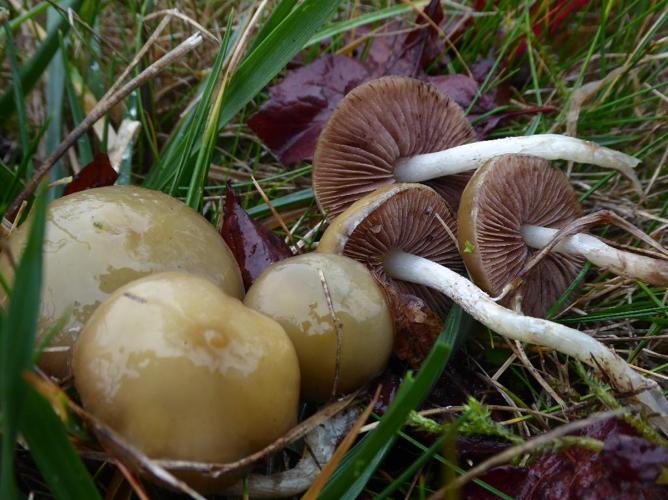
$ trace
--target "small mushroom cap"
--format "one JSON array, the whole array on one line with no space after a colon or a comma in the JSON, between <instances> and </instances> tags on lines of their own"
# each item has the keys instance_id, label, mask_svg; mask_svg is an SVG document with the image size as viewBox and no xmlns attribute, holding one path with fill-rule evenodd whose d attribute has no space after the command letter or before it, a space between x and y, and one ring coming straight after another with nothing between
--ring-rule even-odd
<instances>
[{"instance_id":1,"label":"small mushroom cap","mask_svg":"<svg viewBox=\"0 0 668 500\"><path fill-rule=\"evenodd\" d=\"M312 253L293 257L273 264L262 273L249 289L245 299L246 305L271 317L281 324L290 337L297 351L302 377L302 398L313 401L324 401L332 396L337 359L337 329L327 300L326 285L333 310L340 325L340 360L337 393L354 391L382 372L392 352L393 336L393 323L384 295L371 274L359 262L337 255Z\"/></svg>"},{"instance_id":2,"label":"small mushroom cap","mask_svg":"<svg viewBox=\"0 0 668 500\"><path fill-rule=\"evenodd\" d=\"M331 219L338 215L355 201L386 184L395 182L394 173L396 160L420 154L439 151L477 140L476 136L463 111L457 104L430 84L414 79L396 76L390 76L368 82L353 89L339 104L319 137L313 163L313 185L318 206ZM461 192L471 174L466 173L446 177L429 182L449 203L452 211L456 211Z\"/></svg>"},{"instance_id":3,"label":"small mushroom cap","mask_svg":"<svg viewBox=\"0 0 668 500\"><path fill-rule=\"evenodd\" d=\"M47 373L61 377L68 376L71 348L83 326L99 303L119 287L131 281L152 273L164 271L184 271L207 277L229 295L243 299L243 289L239 268L228 246L210 223L196 212L178 200L160 192L129 186L112 186L83 191L56 200L49 206L44 248L44 272L38 336L38 342L57 324L61 317L68 317L67 321L40 359L40 365ZM24 224L10 236L9 246L17 259L28 240L29 224ZM11 278L11 268L5 259L0 259L0 272Z\"/></svg>"},{"instance_id":4,"label":"small mushroom cap","mask_svg":"<svg viewBox=\"0 0 668 500\"><path fill-rule=\"evenodd\" d=\"M475 283L492 296L498 296L506 285L524 268L527 262L537 250L528 247L520 233L520 226L527 224L559 229L581 215L581 209L575 193L564 174L543 159L524 155L504 155L492 159L476 171L463 194L458 215L458 227L459 243L464 261ZM512 305L517 294L521 295L521 306L524 313L531 316L543 317L574 279L582 268L584 261L581 257L552 252L527 274L522 285L514 292L505 297L501 303L508 306ZM463 250L473 245L471 250Z\"/></svg>"},{"instance_id":5,"label":"small mushroom cap","mask_svg":"<svg viewBox=\"0 0 668 500\"><path fill-rule=\"evenodd\" d=\"M74 350L73 365L76 386L85 408L150 458L222 463L235 461L264 447L285 433L297 420L300 377L295 350L284 330L277 322L245 306L238 299L228 296L207 279L188 274L171 272L152 275L122 286L99 306L84 328ZM213 491L226 481L210 481L189 474L185 477L203 491Z\"/></svg>"},{"instance_id":6,"label":"small mushroom cap","mask_svg":"<svg viewBox=\"0 0 668 500\"><path fill-rule=\"evenodd\" d=\"M384 258L390 251L399 249L431 260L460 273L464 273L464 267L452 235L445 229L444 224L453 231L456 226L455 219L445 201L432 189L424 185L398 183L383 187L357 201L334 220L324 233L318 247L318 252L341 254L352 258L368 267L377 278L392 285L399 291L420 297L436 312L444 317L449 309L451 302L449 298L427 287L394 279L386 274L383 266Z\"/></svg>"}]
</instances>

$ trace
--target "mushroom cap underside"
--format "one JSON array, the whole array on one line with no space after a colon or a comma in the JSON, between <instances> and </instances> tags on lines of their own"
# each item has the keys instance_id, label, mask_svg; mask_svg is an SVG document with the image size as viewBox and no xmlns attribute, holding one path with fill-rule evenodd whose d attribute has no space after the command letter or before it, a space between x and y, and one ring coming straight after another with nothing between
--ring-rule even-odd
<instances>
[{"instance_id":1,"label":"mushroom cap underside","mask_svg":"<svg viewBox=\"0 0 668 500\"><path fill-rule=\"evenodd\" d=\"M398 291L420 297L443 318L449 309L451 302L445 295L423 286L394 279L384 271L384 258L390 252L397 249L424 257L460 273L465 271L454 240L455 219L446 202L432 188L419 184L406 184L398 183L383 187L353 204L333 221L323 235L318 248L319 252L338 253L352 258L366 265L378 279L395 287Z\"/></svg>"},{"instance_id":2,"label":"mushroom cap underside","mask_svg":"<svg viewBox=\"0 0 668 500\"><path fill-rule=\"evenodd\" d=\"M493 296L498 296L506 285L522 271L529 260L538 250L528 247L520 233L521 225L528 224L559 229L580 216L581 209L574 191L565 175L542 158L523 155L504 155L492 159L476 171L463 193L458 216L458 236L464 262L474 282ZM559 298L581 270L584 260L576 256L553 252L547 255L525 276L521 285L500 302L508 306L521 298L521 309L527 315L543 317Z\"/></svg>"}]
</instances>

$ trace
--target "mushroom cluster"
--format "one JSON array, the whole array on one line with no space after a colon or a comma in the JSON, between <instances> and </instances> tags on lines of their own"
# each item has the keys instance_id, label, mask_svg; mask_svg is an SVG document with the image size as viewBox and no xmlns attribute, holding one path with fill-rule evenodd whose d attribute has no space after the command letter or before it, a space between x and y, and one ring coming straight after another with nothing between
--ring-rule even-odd
<instances>
[{"instance_id":1,"label":"mushroom cluster","mask_svg":"<svg viewBox=\"0 0 668 500\"><path fill-rule=\"evenodd\" d=\"M259 450L285 433L297 420L300 374L294 347L282 327L272 319L245 306L237 299L227 295L209 280L190 274L170 272L150 275L119 288L95 310L82 332L75 348L73 366L76 386L85 408L151 458L220 463L232 462ZM217 479L195 474L185 478L201 492L217 492L231 480L224 476Z\"/></svg>"},{"instance_id":2,"label":"mushroom cluster","mask_svg":"<svg viewBox=\"0 0 668 500\"><path fill-rule=\"evenodd\" d=\"M319 244L318 251L344 254L367 265L380 278L406 288L408 282L433 306L446 303L448 296L481 322L505 337L553 348L601 370L620 391L633 394L651 410L668 416L668 402L656 383L636 373L618 355L584 333L541 319L582 269L585 258L613 272L663 286L668 286L668 262L618 250L587 234L568 234L555 247L553 238L576 222L582 212L567 178L546 161L556 159L584 162L618 170L638 188L639 182L633 170L639 159L580 139L549 134L477 142L461 108L428 84L414 79L393 76L371 81L354 89L339 104L319 138L314 159L313 182L317 203L327 218L332 219ZM462 276L461 258L474 281L494 296L496 300ZM460 250L440 264L431 253ZM427 181L435 190L416 184L400 183Z\"/></svg>"},{"instance_id":3,"label":"mushroom cluster","mask_svg":"<svg viewBox=\"0 0 668 500\"><path fill-rule=\"evenodd\" d=\"M97 306L119 287L131 281L156 272L173 271L187 272L208 278L230 296L243 299L243 288L239 269L230 250L215 229L206 219L180 201L162 193L137 187L111 186L79 192L56 200L49 205L44 246L44 271L40 315L38 325L38 343L46 338L55 327L59 327L40 358L39 364L48 374L63 378L70 375L71 350L82 328ZM30 220L11 234L8 244L13 256L19 256L27 242ZM7 257L1 257L0 273L12 280L13 270ZM0 307L5 300L0 288Z\"/></svg>"},{"instance_id":4,"label":"mushroom cluster","mask_svg":"<svg viewBox=\"0 0 668 500\"><path fill-rule=\"evenodd\" d=\"M392 351L393 324L384 293L364 266L346 257L313 253L284 260L266 270L249 291L245 302L239 267L221 236L202 216L170 196L137 187L119 186L88 190L59 199L49 206L44 251L45 272L37 343L43 343L56 324L59 328L42 354L40 365L47 374L61 379L71 377L85 408L108 428L147 457L172 463L220 464L238 461L269 445L296 423L299 400L323 402L338 394L353 392L383 371ZM221 492L239 478L238 474L218 474L176 467L172 472L200 492ZM25 245L31 219L11 234L8 247L17 258ZM12 258L2 255L0 271L12 280ZM295 469L294 475L304 468L316 474L308 459ZM309 440L319 442L326 434L316 428ZM106 432L100 432L100 441L115 449ZM337 435L347 430L337 423ZM328 457L334 446L327 445Z\"/></svg>"}]
</instances>

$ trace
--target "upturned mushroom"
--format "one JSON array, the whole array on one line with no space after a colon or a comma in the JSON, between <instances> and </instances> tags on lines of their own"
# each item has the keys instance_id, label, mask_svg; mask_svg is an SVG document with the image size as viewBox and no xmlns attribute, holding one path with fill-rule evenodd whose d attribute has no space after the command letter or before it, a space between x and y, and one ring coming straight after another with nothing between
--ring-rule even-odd
<instances>
[{"instance_id":1,"label":"upturned mushroom","mask_svg":"<svg viewBox=\"0 0 668 500\"><path fill-rule=\"evenodd\" d=\"M361 199L336 218L323 235L318 251L331 252L349 256L374 269L382 268L382 273L375 273L382 279L402 280L437 290L449 297L473 317L499 334L508 338L547 347L571 356L602 371L615 387L624 393L632 394L649 408L664 417L668 414L668 402L656 382L639 375L618 355L593 338L579 331L554 322L523 315L499 305L469 280L448 268L420 255L419 247L413 246L410 253L406 251L406 242L423 225L438 217L446 221L451 215L444 211L438 194L426 186L397 184ZM448 238L451 231L442 226L432 224L432 238ZM432 210L410 211L415 205L428 206ZM667 429L663 420L659 423Z\"/></svg>"},{"instance_id":2,"label":"upturned mushroom","mask_svg":"<svg viewBox=\"0 0 668 500\"><path fill-rule=\"evenodd\" d=\"M393 336L392 318L383 293L365 267L354 260L342 256L311 253L293 257L274 263L259 276L248 291L244 302L248 306L272 318L282 325L294 344L300 364L303 398L312 401L324 401L336 394L350 392L357 389L382 372L392 352Z\"/></svg>"},{"instance_id":3,"label":"upturned mushroom","mask_svg":"<svg viewBox=\"0 0 668 500\"><path fill-rule=\"evenodd\" d=\"M63 317L67 320L40 358L40 366L49 374L60 377L68 375L71 348L84 324L98 305L120 286L148 274L163 271L184 271L206 277L231 296L243 299L243 290L239 268L227 245L212 225L196 212L178 200L159 192L131 186L112 186L80 192L56 200L49 206L44 248L44 273L38 335L39 343ZM14 257L18 258L26 242L29 230L27 222L10 236L9 247ZM10 279L14 272L7 258L3 255L0 259L0 272ZM0 289L0 305L5 300Z\"/></svg>"},{"instance_id":4,"label":"upturned mushroom","mask_svg":"<svg viewBox=\"0 0 668 500\"><path fill-rule=\"evenodd\" d=\"M507 153L530 154L552 160L559 159L589 163L618 170L638 187L639 182L633 170L640 160L591 142L554 134L545 134L475 142L476 136L460 107L430 84L406 77L390 76L368 82L355 88L341 100L319 137L313 163L313 185L318 206L328 217L333 218L358 199L385 184L397 182L426 182L445 198L453 212L457 211L460 195L472 171L492 157Z\"/></svg>"},{"instance_id":5,"label":"upturned mushroom","mask_svg":"<svg viewBox=\"0 0 668 500\"><path fill-rule=\"evenodd\" d=\"M183 273L170 272L152 275L132 282L120 288L97 308L81 333L74 351L73 361L74 381L86 409L150 458L183 461L221 463L233 462L263 448L282 435L296 423L299 397L300 373L295 350L284 330L276 321L245 306L240 301L225 294L208 279ZM194 488L205 493L218 491L236 478L173 471Z\"/></svg>"},{"instance_id":6,"label":"upturned mushroom","mask_svg":"<svg viewBox=\"0 0 668 500\"><path fill-rule=\"evenodd\" d=\"M520 155L504 155L491 160L475 172L463 193L458 214L458 237L463 259L475 283L493 296L500 296L504 290L525 268L537 250L547 246L559 230L579 217L581 210L576 194L565 175L542 158ZM563 239L525 275L520 285L502 299L505 304L521 303L522 312L541 318L563 293L581 269L585 259L616 274L640 279L654 285L668 287L668 260L661 260L613 248L590 234L579 233Z\"/></svg>"}]
</instances>

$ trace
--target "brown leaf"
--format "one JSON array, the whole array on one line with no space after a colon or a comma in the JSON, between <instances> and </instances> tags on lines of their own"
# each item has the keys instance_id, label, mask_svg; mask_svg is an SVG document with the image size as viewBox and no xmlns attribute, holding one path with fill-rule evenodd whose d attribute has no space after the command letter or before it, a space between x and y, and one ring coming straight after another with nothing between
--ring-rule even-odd
<instances>
[{"instance_id":1,"label":"brown leaf","mask_svg":"<svg viewBox=\"0 0 668 500\"><path fill-rule=\"evenodd\" d=\"M221 230L221 234L233 253L240 268L246 290L261 273L264 269L273 263L293 255L286 243L278 236L252 219L241 206L237 200L230 183L228 183L225 203L223 209L224 217Z\"/></svg>"},{"instance_id":2,"label":"brown leaf","mask_svg":"<svg viewBox=\"0 0 668 500\"><path fill-rule=\"evenodd\" d=\"M84 167L80 172L75 175L73 179L66 187L64 191L64 195L68 195L74 193L94 188L113 185L119 174L113 168L110 163L109 158L106 154L102 153L95 156L93 161Z\"/></svg>"},{"instance_id":3,"label":"brown leaf","mask_svg":"<svg viewBox=\"0 0 668 500\"><path fill-rule=\"evenodd\" d=\"M421 299L413 295L398 292L394 287L384 284L379 280L384 290L389 305L392 312L395 329L394 353L400 359L414 368L418 368L422 363L429 353L443 326L443 322L436 313L431 310Z\"/></svg>"}]
</instances>

